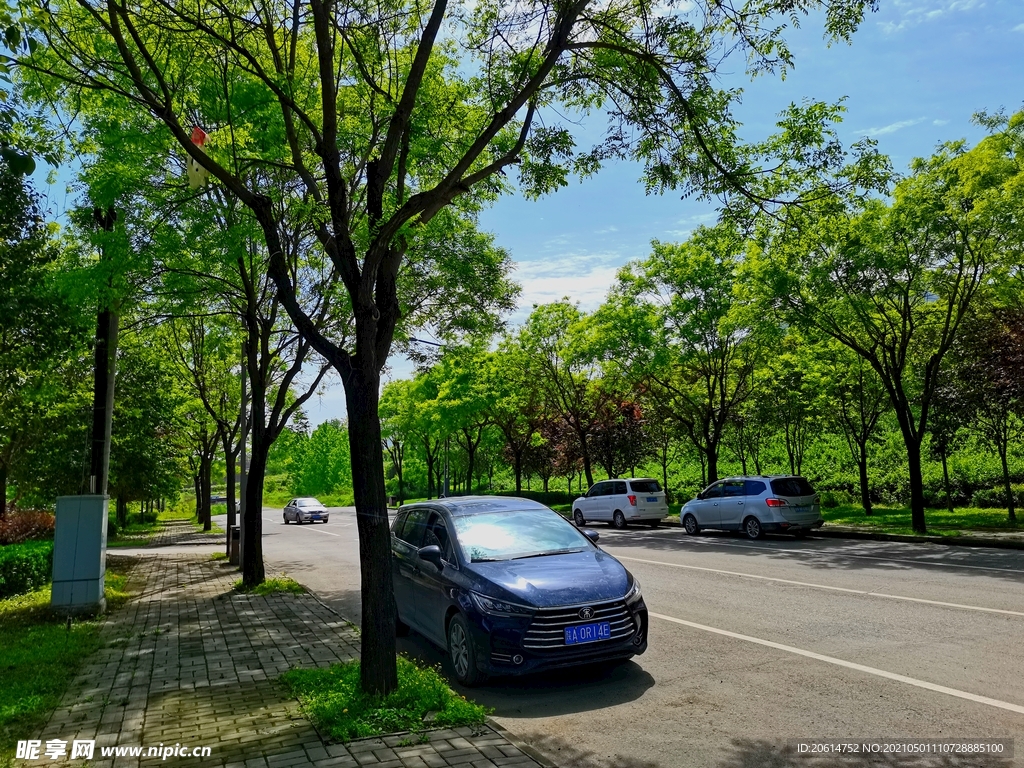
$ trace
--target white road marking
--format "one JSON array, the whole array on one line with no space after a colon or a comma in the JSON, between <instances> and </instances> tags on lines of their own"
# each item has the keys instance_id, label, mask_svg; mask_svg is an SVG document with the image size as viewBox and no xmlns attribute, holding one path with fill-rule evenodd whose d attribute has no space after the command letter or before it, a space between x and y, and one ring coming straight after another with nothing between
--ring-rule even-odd
<instances>
[{"instance_id":1,"label":"white road marking","mask_svg":"<svg viewBox=\"0 0 1024 768\"><path fill-rule=\"evenodd\" d=\"M832 586L765 576L747 573L672 563L617 555L616 559L677 568L709 572L759 580L788 584L826 590L891 599L955 608L1024 617L1024 612L1015 611L909 597L872 591Z\"/></svg>"},{"instance_id":2,"label":"white road marking","mask_svg":"<svg viewBox=\"0 0 1024 768\"><path fill-rule=\"evenodd\" d=\"M316 526L312 526L311 530L315 530L321 533L334 536L340 536L340 534L333 533L329 531L322 530L322 528ZM263 519L268 522L276 523L279 521L264 517ZM298 525L301 528L305 526Z\"/></svg>"},{"instance_id":3,"label":"white road marking","mask_svg":"<svg viewBox=\"0 0 1024 768\"><path fill-rule=\"evenodd\" d=\"M650 612L649 616L677 624L768 647L846 668L974 702L1014 712L1020 714L1024 714L1024 706L1019 705L971 693L848 661L806 650L778 643L696 623L661 614Z\"/></svg>"},{"instance_id":4,"label":"white road marking","mask_svg":"<svg viewBox=\"0 0 1024 768\"><path fill-rule=\"evenodd\" d=\"M1018 569L981 566L953 563L934 562L925 560L916 560L902 559L876 555L866 555L850 554L843 551L835 552L825 552L818 550L801 550L788 548L757 546L723 542L712 539L692 540L688 537L680 538L680 542L710 546L721 546L750 549L766 552L785 552L800 555L835 555L852 558L877 560L894 563L908 563L914 565L922 565L942 567L1004 572L1024 575L1024 571ZM629 538L629 534L618 533L612 537L616 539L623 538ZM666 529L665 533L676 533L678 532Z\"/></svg>"}]
</instances>

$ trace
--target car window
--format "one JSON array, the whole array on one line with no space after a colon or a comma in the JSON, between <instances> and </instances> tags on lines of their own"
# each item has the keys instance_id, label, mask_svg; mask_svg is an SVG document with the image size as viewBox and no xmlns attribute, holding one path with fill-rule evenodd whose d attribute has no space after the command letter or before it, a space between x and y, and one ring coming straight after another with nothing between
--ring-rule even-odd
<instances>
[{"instance_id":1,"label":"car window","mask_svg":"<svg viewBox=\"0 0 1024 768\"><path fill-rule=\"evenodd\" d=\"M584 551L594 548L588 539L573 525L553 511L533 509L464 515L453 517L457 541L465 557L472 562L498 561Z\"/></svg>"},{"instance_id":2,"label":"car window","mask_svg":"<svg viewBox=\"0 0 1024 768\"><path fill-rule=\"evenodd\" d=\"M400 512L397 516L392 526L392 533L398 538L402 538L402 530L405 524L409 512Z\"/></svg>"},{"instance_id":3,"label":"car window","mask_svg":"<svg viewBox=\"0 0 1024 768\"><path fill-rule=\"evenodd\" d=\"M438 513L433 512L427 524L422 546L438 545L441 550L443 559L449 562L455 562L450 534L443 519Z\"/></svg>"},{"instance_id":4,"label":"car window","mask_svg":"<svg viewBox=\"0 0 1024 768\"><path fill-rule=\"evenodd\" d=\"M765 492L766 486L764 482L752 480L746 480L744 484L744 495L749 496L759 496Z\"/></svg>"},{"instance_id":5,"label":"car window","mask_svg":"<svg viewBox=\"0 0 1024 768\"><path fill-rule=\"evenodd\" d=\"M605 495L609 485L610 484L602 482L596 484L590 488L586 496L588 498L592 498Z\"/></svg>"},{"instance_id":6,"label":"car window","mask_svg":"<svg viewBox=\"0 0 1024 768\"><path fill-rule=\"evenodd\" d=\"M288 502L287 506L291 507L295 506L295 499L293 499Z\"/></svg>"},{"instance_id":7,"label":"car window","mask_svg":"<svg viewBox=\"0 0 1024 768\"><path fill-rule=\"evenodd\" d=\"M782 496L807 496L814 495L815 491L806 479L802 477L791 477L787 478L779 478L770 480L773 493Z\"/></svg>"},{"instance_id":8,"label":"car window","mask_svg":"<svg viewBox=\"0 0 1024 768\"><path fill-rule=\"evenodd\" d=\"M649 479L642 480L633 480L629 483L634 493L653 493L660 492L661 488L657 480Z\"/></svg>"},{"instance_id":9,"label":"car window","mask_svg":"<svg viewBox=\"0 0 1024 768\"><path fill-rule=\"evenodd\" d=\"M725 481L723 486L724 490L723 497L740 497L744 495L744 481Z\"/></svg>"},{"instance_id":10,"label":"car window","mask_svg":"<svg viewBox=\"0 0 1024 768\"><path fill-rule=\"evenodd\" d=\"M625 481L618 481L613 484L613 488L612 495L623 495L627 494L627 485Z\"/></svg>"},{"instance_id":11,"label":"car window","mask_svg":"<svg viewBox=\"0 0 1024 768\"><path fill-rule=\"evenodd\" d=\"M718 482L706 489L703 493L703 498L707 499L710 498L721 498L723 491L724 482Z\"/></svg>"},{"instance_id":12,"label":"car window","mask_svg":"<svg viewBox=\"0 0 1024 768\"><path fill-rule=\"evenodd\" d=\"M426 531L428 517L431 511L428 509L421 508L412 510L409 513L401 534L400 538L415 548L421 547Z\"/></svg>"}]
</instances>

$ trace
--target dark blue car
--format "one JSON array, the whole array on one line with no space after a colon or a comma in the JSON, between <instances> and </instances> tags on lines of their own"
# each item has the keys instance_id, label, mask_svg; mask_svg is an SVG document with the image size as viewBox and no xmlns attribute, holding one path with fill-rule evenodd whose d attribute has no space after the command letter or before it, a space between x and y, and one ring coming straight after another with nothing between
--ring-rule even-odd
<instances>
[{"instance_id":1,"label":"dark blue car","mask_svg":"<svg viewBox=\"0 0 1024 768\"><path fill-rule=\"evenodd\" d=\"M548 668L628 658L646 651L648 614L637 580L613 557L596 547L597 533L581 531L547 507L527 499L495 497L458 497L402 506L392 525L393 578L400 633L410 627L448 651L457 680L471 686L487 675L521 674Z\"/></svg>"}]
</instances>

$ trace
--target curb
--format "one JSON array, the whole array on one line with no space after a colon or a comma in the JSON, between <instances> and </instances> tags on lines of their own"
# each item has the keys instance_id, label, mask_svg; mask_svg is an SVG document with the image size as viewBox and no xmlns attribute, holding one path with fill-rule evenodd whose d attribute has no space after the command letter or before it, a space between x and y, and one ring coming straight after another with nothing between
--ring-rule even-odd
<instances>
[{"instance_id":1,"label":"curb","mask_svg":"<svg viewBox=\"0 0 1024 768\"><path fill-rule=\"evenodd\" d=\"M487 717L485 723L493 730L527 755L544 768L559 768L539 751L525 743L520 739L497 723L492 718Z\"/></svg>"},{"instance_id":2,"label":"curb","mask_svg":"<svg viewBox=\"0 0 1024 768\"><path fill-rule=\"evenodd\" d=\"M906 543L928 543L955 546L1024 550L1024 541L1004 540L983 537L963 536L948 537L934 536L915 536L844 530L830 530L819 528L812 532L811 536L823 537L897 542Z\"/></svg>"}]
</instances>

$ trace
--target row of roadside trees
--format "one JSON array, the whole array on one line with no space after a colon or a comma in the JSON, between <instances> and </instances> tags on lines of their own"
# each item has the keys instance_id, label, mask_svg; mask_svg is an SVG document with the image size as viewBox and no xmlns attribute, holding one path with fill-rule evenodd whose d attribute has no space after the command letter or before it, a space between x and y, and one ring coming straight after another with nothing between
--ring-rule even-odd
<instances>
[{"instance_id":1,"label":"row of roadside trees","mask_svg":"<svg viewBox=\"0 0 1024 768\"><path fill-rule=\"evenodd\" d=\"M976 146L948 143L897 180L877 157L877 174L890 198L851 196L787 210L749 225L727 217L717 226L699 228L682 244L653 242L651 256L622 268L603 305L588 315L568 300L535 308L522 327L497 339L449 349L413 380L387 384L382 401L384 440L399 496L413 467L419 492L438 493L443 448L455 446L456 487L472 490L505 466L516 491L522 491L524 470L547 487L553 475L582 490L593 483L597 466L610 478L651 466L668 488L712 482L720 476L723 460L736 472L805 472L807 456L829 456L812 473L823 487L855 491L868 515L880 493L911 506L915 528L923 532L925 503L969 503L972 492L999 483L1011 522L1015 522L1013 455L1024 424L1024 387L1021 383L1024 306L1020 303L1022 245L1024 114L978 118L992 133ZM959 449L976 459L987 450L998 457L998 474L969 469L950 479L949 464ZM681 453L701 470L670 482L670 467ZM903 446L893 468L892 450L873 468L870 457L895 441ZM926 487L924 469L930 458L941 467L942 477Z\"/></svg>"}]
</instances>

